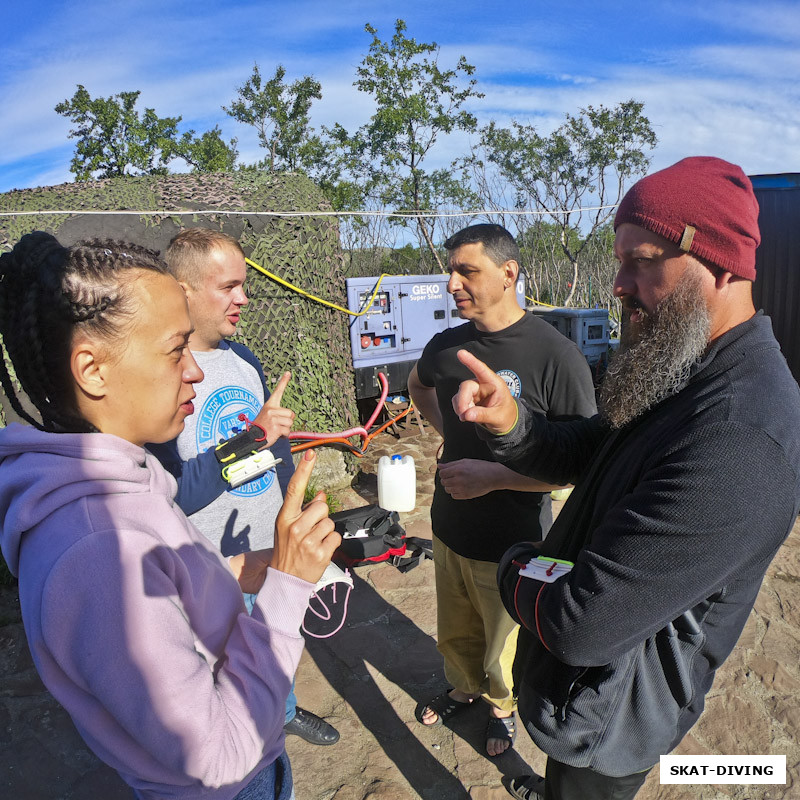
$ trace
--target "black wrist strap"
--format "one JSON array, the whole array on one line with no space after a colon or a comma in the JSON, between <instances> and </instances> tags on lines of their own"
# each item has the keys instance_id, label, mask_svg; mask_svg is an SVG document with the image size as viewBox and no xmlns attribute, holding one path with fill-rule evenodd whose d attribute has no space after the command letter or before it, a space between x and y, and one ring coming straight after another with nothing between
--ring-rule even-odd
<instances>
[{"instance_id":1,"label":"black wrist strap","mask_svg":"<svg viewBox=\"0 0 800 800\"><path fill-rule=\"evenodd\" d=\"M264 438L257 435L262 431L254 426L247 430L243 431L220 443L215 449L215 455L218 461L222 465L227 465L237 460L247 456L260 449L264 442Z\"/></svg>"}]
</instances>

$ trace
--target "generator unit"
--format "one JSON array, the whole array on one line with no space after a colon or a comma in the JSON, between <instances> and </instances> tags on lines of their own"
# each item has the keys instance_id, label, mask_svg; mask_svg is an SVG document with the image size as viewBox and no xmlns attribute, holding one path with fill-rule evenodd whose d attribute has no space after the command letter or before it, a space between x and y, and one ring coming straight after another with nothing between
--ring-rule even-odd
<instances>
[{"instance_id":1,"label":"generator unit","mask_svg":"<svg viewBox=\"0 0 800 800\"><path fill-rule=\"evenodd\" d=\"M378 372L383 372L389 380L389 392L405 392L409 373L429 340L437 333L464 323L447 290L448 274L430 275L388 276L384 278L366 313L352 319L350 325L350 341L355 372L356 398L360 400L380 395L380 386L377 376ZM361 312L372 296L379 281L378 277L346 278L347 304L352 312ZM521 307L525 308L524 281L521 277L516 286L517 298Z\"/></svg>"},{"instance_id":2,"label":"generator unit","mask_svg":"<svg viewBox=\"0 0 800 800\"><path fill-rule=\"evenodd\" d=\"M555 327L558 331L578 345L590 365L594 366L607 360L609 347L613 346L610 341L609 330L609 317L607 309L599 308L595 309L563 307L551 308L536 306L531 311Z\"/></svg>"}]
</instances>

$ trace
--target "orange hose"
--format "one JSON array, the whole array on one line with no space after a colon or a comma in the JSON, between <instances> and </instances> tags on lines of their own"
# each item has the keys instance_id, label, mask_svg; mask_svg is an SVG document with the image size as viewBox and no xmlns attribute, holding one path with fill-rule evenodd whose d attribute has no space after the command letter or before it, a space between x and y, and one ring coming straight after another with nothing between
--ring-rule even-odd
<instances>
[{"instance_id":1,"label":"orange hose","mask_svg":"<svg viewBox=\"0 0 800 800\"><path fill-rule=\"evenodd\" d=\"M290 450L292 454L320 446L339 444L344 445L359 458L363 457L368 446L373 438L404 417L409 414L413 407L413 403L409 402L408 407L393 417L390 417L387 422L363 438L363 442L360 448L348 441L348 439L340 437L334 437L322 439L316 439L292 446ZM377 412L371 417L372 421L377 416ZM389 412L387 407L387 417Z\"/></svg>"},{"instance_id":2,"label":"orange hose","mask_svg":"<svg viewBox=\"0 0 800 800\"><path fill-rule=\"evenodd\" d=\"M359 457L363 457L363 450L360 450L346 439L340 438L331 438L327 439L312 440L304 443L292 446L290 449L292 453L299 452L319 446L337 444L343 444L349 448L353 453Z\"/></svg>"},{"instance_id":3,"label":"orange hose","mask_svg":"<svg viewBox=\"0 0 800 800\"><path fill-rule=\"evenodd\" d=\"M410 402L408 408L399 413L394 417L391 418L374 432L368 435L363 448L365 449L370 440L385 430L391 425L406 416L412 409L413 406Z\"/></svg>"}]
</instances>

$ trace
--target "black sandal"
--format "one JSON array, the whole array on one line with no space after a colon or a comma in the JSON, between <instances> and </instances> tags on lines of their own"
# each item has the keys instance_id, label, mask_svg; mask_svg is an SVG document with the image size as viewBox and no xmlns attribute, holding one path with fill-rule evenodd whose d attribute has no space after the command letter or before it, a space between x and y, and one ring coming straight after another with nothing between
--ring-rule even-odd
<instances>
[{"instance_id":1,"label":"black sandal","mask_svg":"<svg viewBox=\"0 0 800 800\"><path fill-rule=\"evenodd\" d=\"M447 721L454 716L472 706L474 701L467 701L465 702L457 701L450 697L448 690L424 704L417 707L416 719L426 727L436 727ZM431 723L425 723L422 718L424 713L428 708L438 715L436 721Z\"/></svg>"},{"instance_id":2,"label":"black sandal","mask_svg":"<svg viewBox=\"0 0 800 800\"><path fill-rule=\"evenodd\" d=\"M506 785L507 790L511 796L519 800L542 800L544 797L544 778L535 774L533 775L525 775L514 778Z\"/></svg>"},{"instance_id":3,"label":"black sandal","mask_svg":"<svg viewBox=\"0 0 800 800\"><path fill-rule=\"evenodd\" d=\"M513 712L510 717L500 718L490 715L486 732L486 739L495 739L509 742L509 747L501 753L489 757L496 757L503 754L513 747L516 739L516 718Z\"/></svg>"}]
</instances>

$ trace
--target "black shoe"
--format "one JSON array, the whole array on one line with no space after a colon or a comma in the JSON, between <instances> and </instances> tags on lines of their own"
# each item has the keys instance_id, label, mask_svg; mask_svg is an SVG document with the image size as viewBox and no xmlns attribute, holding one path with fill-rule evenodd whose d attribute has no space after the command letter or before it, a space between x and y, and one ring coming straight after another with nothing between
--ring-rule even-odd
<instances>
[{"instance_id":1,"label":"black shoe","mask_svg":"<svg viewBox=\"0 0 800 800\"><path fill-rule=\"evenodd\" d=\"M333 745L340 739L340 734L334 727L318 716L297 706L295 717L284 726L284 730L287 735L297 735L309 743L317 745Z\"/></svg>"},{"instance_id":2,"label":"black shoe","mask_svg":"<svg viewBox=\"0 0 800 800\"><path fill-rule=\"evenodd\" d=\"M520 776L512 779L506 787L508 792L518 800L541 800L544 796L544 778L536 774Z\"/></svg>"}]
</instances>

